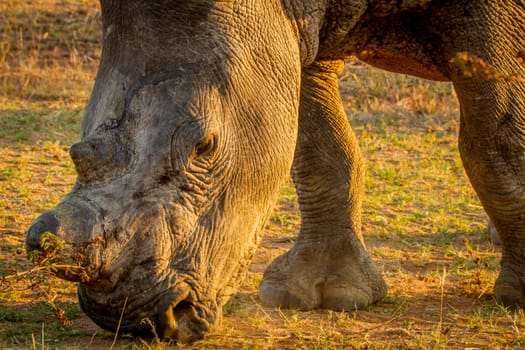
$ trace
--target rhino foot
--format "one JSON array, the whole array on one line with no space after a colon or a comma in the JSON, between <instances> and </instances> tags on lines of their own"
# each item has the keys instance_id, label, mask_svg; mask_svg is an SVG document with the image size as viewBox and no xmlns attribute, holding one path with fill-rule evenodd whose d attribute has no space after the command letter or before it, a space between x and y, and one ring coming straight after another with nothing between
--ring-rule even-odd
<instances>
[{"instance_id":1,"label":"rhino foot","mask_svg":"<svg viewBox=\"0 0 525 350\"><path fill-rule=\"evenodd\" d=\"M317 308L330 309L339 311L363 308L378 301L386 295L387 288L385 283L366 251L361 251L359 256L353 255L341 249L341 246L334 247L340 254L334 254L326 250L313 245L307 249L302 249L296 245L292 250L276 258L265 272L259 291L260 300L264 305L274 307L293 308L303 310L308 310Z\"/></svg>"},{"instance_id":2,"label":"rhino foot","mask_svg":"<svg viewBox=\"0 0 525 350\"><path fill-rule=\"evenodd\" d=\"M502 266L499 276L495 283L494 290L497 302L512 309L523 308L525 307L525 280L524 275L520 276L510 269L506 268Z\"/></svg>"}]
</instances>

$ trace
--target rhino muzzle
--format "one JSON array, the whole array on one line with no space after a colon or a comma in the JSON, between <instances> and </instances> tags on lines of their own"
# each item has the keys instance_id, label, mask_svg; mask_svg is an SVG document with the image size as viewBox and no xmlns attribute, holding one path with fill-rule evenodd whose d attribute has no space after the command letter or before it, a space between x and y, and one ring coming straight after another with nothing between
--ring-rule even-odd
<instances>
[{"instance_id":1,"label":"rhino muzzle","mask_svg":"<svg viewBox=\"0 0 525 350\"><path fill-rule=\"evenodd\" d=\"M78 293L81 308L98 325L111 331L128 332L143 336L157 336L162 339L175 340L180 343L189 343L203 338L216 322L218 315L216 308L210 307L201 302L188 277L178 273L163 275L153 267L150 271L146 268L152 261L138 261L134 252L134 245L130 246L131 236L118 243L118 233L105 231L104 226L108 224L102 214L104 210L92 202L77 195L70 195L53 210L44 213L33 222L26 235L26 247L28 252L37 251L44 251L48 248L41 242L44 234L51 235L64 243L51 259L57 267L54 272L58 277L75 282L80 282ZM111 251L120 252L115 259L108 257Z\"/></svg>"}]
</instances>

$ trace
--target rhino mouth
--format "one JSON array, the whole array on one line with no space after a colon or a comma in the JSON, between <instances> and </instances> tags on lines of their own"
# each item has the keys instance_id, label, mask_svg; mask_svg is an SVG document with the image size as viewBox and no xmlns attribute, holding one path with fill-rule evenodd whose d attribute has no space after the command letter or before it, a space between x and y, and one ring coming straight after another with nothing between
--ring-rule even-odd
<instances>
[{"instance_id":1,"label":"rhino mouth","mask_svg":"<svg viewBox=\"0 0 525 350\"><path fill-rule=\"evenodd\" d=\"M180 343L190 343L194 341L202 339L211 326L206 316L206 310L201 303L195 301L191 292L177 296L170 293L162 298L160 305L159 312L158 325L161 339L172 339L176 340Z\"/></svg>"},{"instance_id":2,"label":"rhino mouth","mask_svg":"<svg viewBox=\"0 0 525 350\"><path fill-rule=\"evenodd\" d=\"M129 333L147 338L158 338L162 340L171 340L180 343L190 343L202 339L215 323L216 313L197 299L196 294L187 283L182 283L167 291L159 294L147 303L138 296L132 297L128 296L123 299L119 297L118 305L112 302L113 298L107 298L107 303L101 304L98 292L93 294L87 285L81 284L78 290L80 305L84 312L98 325L104 329L121 333Z\"/></svg>"}]
</instances>

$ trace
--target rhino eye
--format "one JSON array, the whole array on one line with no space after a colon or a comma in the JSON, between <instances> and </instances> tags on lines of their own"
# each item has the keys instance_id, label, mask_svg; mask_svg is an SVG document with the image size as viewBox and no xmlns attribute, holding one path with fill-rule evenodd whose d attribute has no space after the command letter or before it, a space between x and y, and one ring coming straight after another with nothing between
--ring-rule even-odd
<instances>
[{"instance_id":1,"label":"rhino eye","mask_svg":"<svg viewBox=\"0 0 525 350\"><path fill-rule=\"evenodd\" d=\"M204 156L213 151L215 147L215 143L216 136L212 134L210 134L205 137L199 141L199 142L195 147L195 155L201 157L199 156Z\"/></svg>"}]
</instances>

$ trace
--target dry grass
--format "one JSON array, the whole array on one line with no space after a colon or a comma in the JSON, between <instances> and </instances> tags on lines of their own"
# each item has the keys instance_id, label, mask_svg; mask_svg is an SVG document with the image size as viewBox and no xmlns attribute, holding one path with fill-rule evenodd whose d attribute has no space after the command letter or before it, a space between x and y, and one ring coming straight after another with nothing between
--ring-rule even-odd
<instances>
[{"instance_id":1,"label":"dry grass","mask_svg":"<svg viewBox=\"0 0 525 350\"><path fill-rule=\"evenodd\" d=\"M384 274L390 289L387 299L365 310L337 312L321 310L306 312L265 308L258 304L257 289L265 265L292 245L299 223L295 192L290 185L282 190L278 207L267 226L265 236L242 288L225 307L223 325L204 340L195 344L196 348L420 349L517 349L525 347L525 317L523 311L511 312L495 304L492 288L501 252L489 242L485 227L485 216L462 170L456 144L458 106L451 86L378 71L351 61L341 78L341 91L349 117L355 128L367 161L367 194L364 205L364 232L368 247ZM6 277L31 268L23 248L25 230L38 214L52 207L71 188L75 175L67 152L70 144L78 138L80 120L94 77L99 56L100 19L95 1L30 1L8 0L0 3L0 222L0 275ZM82 314L76 301L75 286L48 276L36 274L24 279L2 279L0 291L0 348L110 349L115 335L101 330ZM125 349L166 349L171 346L155 340L146 341L121 335L114 348ZM69 327L55 317L58 309L74 324Z\"/></svg>"},{"instance_id":2,"label":"dry grass","mask_svg":"<svg viewBox=\"0 0 525 350\"><path fill-rule=\"evenodd\" d=\"M92 83L99 56L100 18L96 2L92 1L78 1L40 0L34 1L4 0L0 6L0 88L0 102L3 109L23 108L32 107L51 107L58 108L84 105Z\"/></svg>"}]
</instances>

